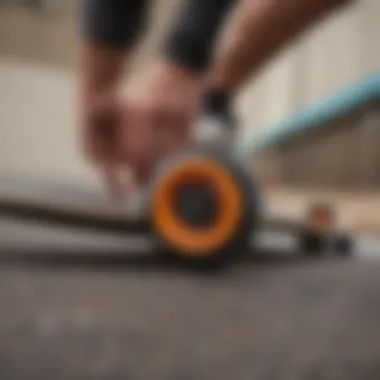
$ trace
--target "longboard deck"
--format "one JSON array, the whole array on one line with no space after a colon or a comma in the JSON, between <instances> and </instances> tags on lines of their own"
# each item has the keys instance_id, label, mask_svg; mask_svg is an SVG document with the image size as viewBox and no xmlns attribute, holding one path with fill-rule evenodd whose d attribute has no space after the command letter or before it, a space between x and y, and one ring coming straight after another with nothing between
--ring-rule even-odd
<instances>
[{"instance_id":1,"label":"longboard deck","mask_svg":"<svg viewBox=\"0 0 380 380\"><path fill-rule=\"evenodd\" d=\"M147 230L147 221L142 214L137 212L124 200L113 199L104 192L86 185L59 181L51 181L44 179L21 178L4 174L0 176L0 214L13 216L65 225L105 230L113 232L140 232Z\"/></svg>"},{"instance_id":2,"label":"longboard deck","mask_svg":"<svg viewBox=\"0 0 380 380\"><path fill-rule=\"evenodd\" d=\"M23 218L29 220L34 220L73 227L88 228L117 233L147 232L149 228L146 214L137 211L138 207L131 207L133 202L129 203L125 200L112 199L104 190L85 184L60 180L54 180L43 178L34 178L0 174L0 215L9 215ZM302 222L297 222L283 217L275 218L268 214L263 216L262 228L270 230L283 231L295 231L302 228Z\"/></svg>"}]
</instances>

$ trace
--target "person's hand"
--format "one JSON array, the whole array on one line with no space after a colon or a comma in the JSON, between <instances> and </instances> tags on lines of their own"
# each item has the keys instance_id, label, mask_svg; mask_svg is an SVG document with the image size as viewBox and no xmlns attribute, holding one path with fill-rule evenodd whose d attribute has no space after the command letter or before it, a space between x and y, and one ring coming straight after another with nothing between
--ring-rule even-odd
<instances>
[{"instance_id":1,"label":"person's hand","mask_svg":"<svg viewBox=\"0 0 380 380\"><path fill-rule=\"evenodd\" d=\"M201 94L201 82L198 76L188 73L167 62L159 61L144 73L134 78L126 88L125 92L119 98L115 95L105 94L94 96L86 106L82 123L82 133L85 152L91 163L101 174L108 188L113 194L122 195L133 184L144 186L149 179L155 164L162 157L188 144L191 140L192 127L197 117Z\"/></svg>"},{"instance_id":2,"label":"person's hand","mask_svg":"<svg viewBox=\"0 0 380 380\"><path fill-rule=\"evenodd\" d=\"M138 184L143 185L149 180L153 166L158 160L167 154L181 148L190 142L192 129L198 115L202 88L200 77L194 74L185 71L168 62L158 61L144 73L133 79L127 87L122 97L122 154L123 160L130 163Z\"/></svg>"},{"instance_id":3,"label":"person's hand","mask_svg":"<svg viewBox=\"0 0 380 380\"><path fill-rule=\"evenodd\" d=\"M81 117L81 126L82 148L86 157L90 163L100 175L112 195L122 195L132 185L129 167L122 154L121 138L122 134L121 126L122 126L120 102L114 94L105 93L107 94L97 94L87 101L82 110Z\"/></svg>"}]
</instances>

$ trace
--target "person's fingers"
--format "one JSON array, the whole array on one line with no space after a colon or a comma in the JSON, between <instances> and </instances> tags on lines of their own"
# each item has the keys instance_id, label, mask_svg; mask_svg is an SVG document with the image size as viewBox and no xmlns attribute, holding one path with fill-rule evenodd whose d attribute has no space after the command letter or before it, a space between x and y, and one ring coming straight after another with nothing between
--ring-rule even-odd
<instances>
[{"instance_id":1,"label":"person's fingers","mask_svg":"<svg viewBox=\"0 0 380 380\"><path fill-rule=\"evenodd\" d=\"M147 182L157 161L168 153L175 151L190 143L192 124L196 117L196 106L189 103L194 100L181 96L175 96L169 93L162 94L138 90L140 91L127 91L123 99L122 112L122 119L120 152L122 152L122 159L130 164L136 178L140 185Z\"/></svg>"},{"instance_id":2,"label":"person's fingers","mask_svg":"<svg viewBox=\"0 0 380 380\"><path fill-rule=\"evenodd\" d=\"M123 108L123 115L121 133L121 149L124 153L123 160L127 160L132 167L154 159L154 150L155 144L153 131L154 125L153 115L154 113L150 106L140 101L134 102L127 102Z\"/></svg>"},{"instance_id":3,"label":"person's fingers","mask_svg":"<svg viewBox=\"0 0 380 380\"><path fill-rule=\"evenodd\" d=\"M122 195L123 193L123 187L119 177L119 174L117 168L109 163L104 163L100 168L102 179L107 189L112 196L118 197Z\"/></svg>"},{"instance_id":4,"label":"person's fingers","mask_svg":"<svg viewBox=\"0 0 380 380\"><path fill-rule=\"evenodd\" d=\"M124 130L125 151L127 151L129 160L137 180L140 186L146 185L158 160L170 153L182 148L188 142L190 134L191 118L186 112L186 107L182 108L158 101L151 104L141 104L130 109L125 120L126 126Z\"/></svg>"},{"instance_id":5,"label":"person's fingers","mask_svg":"<svg viewBox=\"0 0 380 380\"><path fill-rule=\"evenodd\" d=\"M87 124L85 134L86 155L99 174L110 193L116 196L122 195L125 190L125 186L123 176L122 163L119 156L120 122L120 117L119 106L114 99L102 97L95 102L88 116Z\"/></svg>"},{"instance_id":6,"label":"person's fingers","mask_svg":"<svg viewBox=\"0 0 380 380\"><path fill-rule=\"evenodd\" d=\"M85 152L86 158L93 167L99 174L102 180L105 184L108 190L113 194L118 194L122 191L122 187L118 178L118 168L119 164L118 159L112 149L112 144L107 137L100 136L93 129L87 133L85 144Z\"/></svg>"},{"instance_id":7,"label":"person's fingers","mask_svg":"<svg viewBox=\"0 0 380 380\"><path fill-rule=\"evenodd\" d=\"M116 115L116 111L110 101L106 102L106 100L98 100L88 108L82 118L80 131L82 144L82 150L86 159L90 161L93 164L104 156L108 155L114 142L115 134L115 129L117 124Z\"/></svg>"},{"instance_id":8,"label":"person's fingers","mask_svg":"<svg viewBox=\"0 0 380 380\"><path fill-rule=\"evenodd\" d=\"M191 123L192 125L193 116L185 104L177 103L173 103L166 107L157 108L156 112L155 135L157 154L160 157L167 154L169 152L175 151L182 148L187 145L190 139Z\"/></svg>"},{"instance_id":9,"label":"person's fingers","mask_svg":"<svg viewBox=\"0 0 380 380\"><path fill-rule=\"evenodd\" d=\"M150 180L152 176L152 174L154 167L155 162L150 162L144 163L140 162L137 166L136 164L133 171L134 173L135 182L138 187L142 188L146 187Z\"/></svg>"},{"instance_id":10,"label":"person's fingers","mask_svg":"<svg viewBox=\"0 0 380 380\"><path fill-rule=\"evenodd\" d=\"M99 167L102 179L111 195L115 197L123 197L127 195L133 191L134 184L131 169L128 165L118 162L107 162L100 166Z\"/></svg>"}]
</instances>

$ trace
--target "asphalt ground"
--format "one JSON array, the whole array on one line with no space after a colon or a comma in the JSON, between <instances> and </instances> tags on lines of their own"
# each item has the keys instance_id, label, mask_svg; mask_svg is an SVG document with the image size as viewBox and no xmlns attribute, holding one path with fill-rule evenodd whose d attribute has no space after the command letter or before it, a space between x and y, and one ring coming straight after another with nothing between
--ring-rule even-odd
<instances>
[{"instance_id":1,"label":"asphalt ground","mask_svg":"<svg viewBox=\"0 0 380 380\"><path fill-rule=\"evenodd\" d=\"M84 379L158 379L199 380L203 379L314 380L378 380L380 376L380 263L375 256L358 254L349 260L327 259L307 260L296 254L291 246L281 251L281 241L275 249L253 253L242 262L222 271L204 272L183 269L161 262L149 252L149 243L139 238L121 238L50 229L45 226L30 225L5 219L0 222L0 380Z\"/></svg>"}]
</instances>

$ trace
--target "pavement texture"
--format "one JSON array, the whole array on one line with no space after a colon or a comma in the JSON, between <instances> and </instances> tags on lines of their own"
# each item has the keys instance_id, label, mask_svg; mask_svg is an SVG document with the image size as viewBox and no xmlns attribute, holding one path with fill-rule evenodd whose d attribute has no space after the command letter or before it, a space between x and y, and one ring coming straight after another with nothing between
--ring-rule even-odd
<instances>
[{"instance_id":1,"label":"pavement texture","mask_svg":"<svg viewBox=\"0 0 380 380\"><path fill-rule=\"evenodd\" d=\"M380 261L376 252L372 255L354 257L350 260L305 260L289 251L286 255L273 252L257 252L243 262L221 271L200 273L165 264L156 257L148 254L150 246L137 237L112 237L95 233L81 233L75 230L57 230L46 225L3 219L0 223L0 380L150 379L181 380L378 380L380 376Z\"/></svg>"},{"instance_id":2,"label":"pavement texture","mask_svg":"<svg viewBox=\"0 0 380 380\"><path fill-rule=\"evenodd\" d=\"M92 242L86 245L74 239L71 244L61 245L71 239L64 233L59 243L55 235L42 239L44 232L38 235L41 246L25 247L30 230L25 226L13 230L14 242L10 243L13 225L5 220L0 226L0 236L6 243L0 251L0 380L166 379L317 380L378 380L380 376L380 296L380 262L355 259L344 261L311 261L268 253L221 271L199 273L162 264L156 258L143 255L133 257L135 243L104 241L82 237ZM12 244L19 242L25 240L17 249L11 249ZM123 246L130 256L121 254Z\"/></svg>"}]
</instances>

